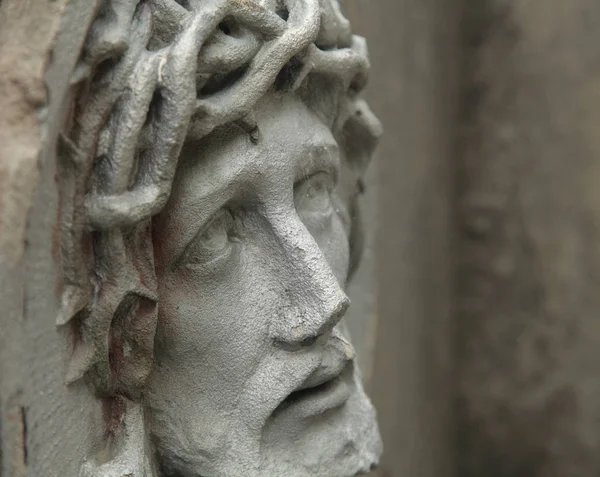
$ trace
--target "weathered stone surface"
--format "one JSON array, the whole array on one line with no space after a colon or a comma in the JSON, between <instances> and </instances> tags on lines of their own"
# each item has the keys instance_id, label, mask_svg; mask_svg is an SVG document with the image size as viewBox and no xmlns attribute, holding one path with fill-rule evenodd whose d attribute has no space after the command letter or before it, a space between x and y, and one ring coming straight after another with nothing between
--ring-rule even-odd
<instances>
[{"instance_id":1,"label":"weathered stone surface","mask_svg":"<svg viewBox=\"0 0 600 477\"><path fill-rule=\"evenodd\" d=\"M96 436L92 430L102 426L101 410L86 391L77 386L67 389L64 384L65 338L57 332L53 317L57 310L56 290L58 285L57 239L56 220L58 214L54 159L48 140L56 126L48 120L59 118L54 112L64 103L62 93L68 84L69 69L56 67L52 49L68 47L59 35L61 21L72 21L70 47L78 32L82 42L86 31L85 6L94 2L76 2L3 0L0 6L0 163L0 370L0 414L1 428L0 474L10 477L76 475L90 443ZM75 62L79 45L65 55ZM72 16L73 8L81 7L78 16ZM54 75L54 81L49 83L46 75ZM90 10L87 21L92 19Z\"/></svg>"},{"instance_id":2,"label":"weathered stone surface","mask_svg":"<svg viewBox=\"0 0 600 477\"><path fill-rule=\"evenodd\" d=\"M47 104L47 93L44 81L45 70L53 43L53 38L60 26L61 12L64 2L5 0L0 5L0 100L0 107L4 113L0 117L0 141L2 145L0 159L0 249L7 264L16 264L23 252L27 214L31 207L33 193L39 178L38 163L42 147L42 135L39 114Z\"/></svg>"}]
</instances>

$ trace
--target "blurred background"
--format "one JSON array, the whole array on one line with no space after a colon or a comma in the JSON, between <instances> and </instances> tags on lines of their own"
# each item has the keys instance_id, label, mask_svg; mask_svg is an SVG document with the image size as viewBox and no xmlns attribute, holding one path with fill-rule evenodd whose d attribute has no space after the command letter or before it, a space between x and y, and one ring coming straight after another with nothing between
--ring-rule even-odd
<instances>
[{"instance_id":1,"label":"blurred background","mask_svg":"<svg viewBox=\"0 0 600 477\"><path fill-rule=\"evenodd\" d=\"M378 410L386 451L378 477L587 477L600 475L600 4L599 0L344 0L343 7L356 33L368 38L373 69L366 96L386 130L370 173L364 211L372 237L361 269L350 291L354 309L349 319L369 389Z\"/></svg>"}]
</instances>

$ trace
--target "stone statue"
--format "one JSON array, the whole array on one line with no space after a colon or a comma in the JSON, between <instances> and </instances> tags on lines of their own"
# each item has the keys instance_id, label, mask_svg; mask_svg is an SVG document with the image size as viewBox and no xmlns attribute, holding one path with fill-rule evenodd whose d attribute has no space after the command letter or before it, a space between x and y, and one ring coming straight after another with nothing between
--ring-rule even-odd
<instances>
[{"instance_id":1,"label":"stone statue","mask_svg":"<svg viewBox=\"0 0 600 477\"><path fill-rule=\"evenodd\" d=\"M380 133L380 125L358 95L366 83L368 63L364 39L353 35L335 0L104 0L99 6L74 75L72 106L59 143L63 287L58 326L69 331L71 349L67 382L86 381L105 409L105 437L82 467L83 477L159 476L166 477L349 477L370 471L377 463L382 448L373 409L363 390L353 348L346 336L341 320L350 303L343 290L360 257L361 235L357 201L362 189L362 177Z\"/></svg>"}]
</instances>

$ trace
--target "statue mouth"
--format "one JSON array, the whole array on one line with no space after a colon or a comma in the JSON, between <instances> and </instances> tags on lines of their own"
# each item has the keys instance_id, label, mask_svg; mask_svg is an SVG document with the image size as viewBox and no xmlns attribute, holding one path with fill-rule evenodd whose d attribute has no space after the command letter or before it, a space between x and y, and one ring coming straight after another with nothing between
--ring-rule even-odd
<instances>
[{"instance_id":1,"label":"statue mouth","mask_svg":"<svg viewBox=\"0 0 600 477\"><path fill-rule=\"evenodd\" d=\"M353 360L344 359L331 363L324 359L323 364L314 372L297 388L286 397L276 409L275 413L286 411L298 413L304 417L314 416L343 406L349 398L352 392L354 365Z\"/></svg>"}]
</instances>

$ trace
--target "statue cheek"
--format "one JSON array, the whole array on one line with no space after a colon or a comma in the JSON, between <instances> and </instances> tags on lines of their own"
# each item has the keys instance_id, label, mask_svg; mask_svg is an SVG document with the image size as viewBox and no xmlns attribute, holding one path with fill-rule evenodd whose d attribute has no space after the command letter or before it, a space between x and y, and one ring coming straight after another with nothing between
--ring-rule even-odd
<instances>
[{"instance_id":1,"label":"statue cheek","mask_svg":"<svg viewBox=\"0 0 600 477\"><path fill-rule=\"evenodd\" d=\"M202 283L189 274L185 273L173 273L166 277L159 278L159 305L158 324L155 342L155 350L157 355L168 356L184 356L188 354L196 356L206 347L206 341L205 323L210 317L211 304L210 292L202 292Z\"/></svg>"}]
</instances>

